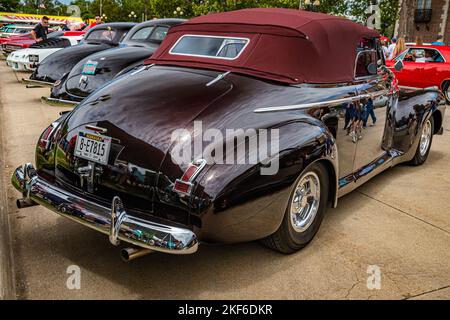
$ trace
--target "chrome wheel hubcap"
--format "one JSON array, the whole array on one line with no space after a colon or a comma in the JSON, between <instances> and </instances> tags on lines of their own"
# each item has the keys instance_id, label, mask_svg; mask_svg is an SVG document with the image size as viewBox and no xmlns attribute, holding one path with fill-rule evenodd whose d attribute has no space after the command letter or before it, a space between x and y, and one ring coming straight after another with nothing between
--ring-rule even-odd
<instances>
[{"instance_id":1,"label":"chrome wheel hubcap","mask_svg":"<svg viewBox=\"0 0 450 320\"><path fill-rule=\"evenodd\" d=\"M420 146L420 154L421 156L425 156L427 153L430 145L432 133L432 127L431 122L432 121L428 120L427 121L424 125L424 126L421 137Z\"/></svg>"},{"instance_id":2,"label":"chrome wheel hubcap","mask_svg":"<svg viewBox=\"0 0 450 320\"><path fill-rule=\"evenodd\" d=\"M296 186L290 207L290 218L291 224L295 231L301 233L306 231L311 226L314 221L318 211L320 203L320 180L317 174L310 172L302 178Z\"/></svg>"}]
</instances>

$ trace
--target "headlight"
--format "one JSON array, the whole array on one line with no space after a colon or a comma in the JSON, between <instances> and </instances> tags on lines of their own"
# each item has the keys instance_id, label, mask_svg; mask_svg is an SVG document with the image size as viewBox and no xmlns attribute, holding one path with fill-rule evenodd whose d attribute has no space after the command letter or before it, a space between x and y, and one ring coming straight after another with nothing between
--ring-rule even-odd
<instances>
[{"instance_id":1,"label":"headlight","mask_svg":"<svg viewBox=\"0 0 450 320\"><path fill-rule=\"evenodd\" d=\"M29 55L29 61L33 63L35 63L39 62L39 56L37 55Z\"/></svg>"}]
</instances>

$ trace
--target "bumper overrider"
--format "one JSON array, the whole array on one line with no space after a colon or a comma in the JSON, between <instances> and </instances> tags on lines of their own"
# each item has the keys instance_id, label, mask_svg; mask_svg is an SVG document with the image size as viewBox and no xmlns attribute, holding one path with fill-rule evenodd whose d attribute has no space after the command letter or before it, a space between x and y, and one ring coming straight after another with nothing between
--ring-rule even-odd
<instances>
[{"instance_id":1,"label":"bumper overrider","mask_svg":"<svg viewBox=\"0 0 450 320\"><path fill-rule=\"evenodd\" d=\"M53 185L39 177L30 163L16 169L12 177L12 184L25 198L18 200L18 207L29 207L35 205L41 205L63 216L109 236L109 241L115 246L119 245L120 240L138 247L160 252L172 254L191 254L196 252L198 248L198 239L192 230L160 224L128 215L119 197L115 197L112 202L111 209L79 197Z\"/></svg>"}]
</instances>

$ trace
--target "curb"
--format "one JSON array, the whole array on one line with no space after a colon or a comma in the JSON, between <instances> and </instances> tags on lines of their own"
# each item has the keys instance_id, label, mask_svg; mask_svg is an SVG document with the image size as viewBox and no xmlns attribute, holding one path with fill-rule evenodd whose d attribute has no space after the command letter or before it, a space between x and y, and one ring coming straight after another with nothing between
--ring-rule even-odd
<instances>
[{"instance_id":1,"label":"curb","mask_svg":"<svg viewBox=\"0 0 450 320\"><path fill-rule=\"evenodd\" d=\"M4 146L2 121L3 115L3 106L0 100L0 300L12 300L16 299L12 250L12 242L10 224L8 212L7 191L6 185L4 180L5 160ZM1 97L1 91L0 93L0 99Z\"/></svg>"}]
</instances>

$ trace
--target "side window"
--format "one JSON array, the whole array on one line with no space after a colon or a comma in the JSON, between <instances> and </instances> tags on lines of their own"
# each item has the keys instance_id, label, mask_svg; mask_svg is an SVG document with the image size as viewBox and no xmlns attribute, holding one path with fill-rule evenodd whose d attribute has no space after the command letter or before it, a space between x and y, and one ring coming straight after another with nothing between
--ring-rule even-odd
<instances>
[{"instance_id":1,"label":"side window","mask_svg":"<svg viewBox=\"0 0 450 320\"><path fill-rule=\"evenodd\" d=\"M161 27L162 26L155 28L155 29L150 39L153 40L161 41L164 40L164 39L167 34L169 30L169 28L167 27Z\"/></svg>"},{"instance_id":2,"label":"side window","mask_svg":"<svg viewBox=\"0 0 450 320\"><path fill-rule=\"evenodd\" d=\"M356 66L355 71L355 77L358 78L376 75L377 73L377 65L378 67L377 60L378 62L377 55L377 51L373 50L369 50L365 51L360 51L357 56Z\"/></svg>"},{"instance_id":3,"label":"side window","mask_svg":"<svg viewBox=\"0 0 450 320\"><path fill-rule=\"evenodd\" d=\"M409 50L404 59L405 61L409 61L419 63L439 63L446 62L440 52L434 49L418 48L414 48Z\"/></svg>"},{"instance_id":4,"label":"side window","mask_svg":"<svg viewBox=\"0 0 450 320\"><path fill-rule=\"evenodd\" d=\"M155 27L144 27L136 32L131 38L131 40L140 41L142 41L147 40L154 28Z\"/></svg>"}]
</instances>

